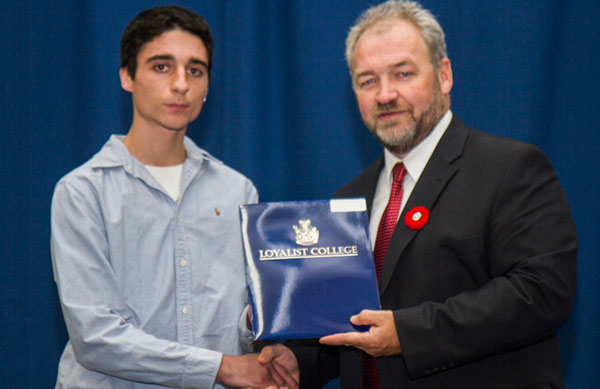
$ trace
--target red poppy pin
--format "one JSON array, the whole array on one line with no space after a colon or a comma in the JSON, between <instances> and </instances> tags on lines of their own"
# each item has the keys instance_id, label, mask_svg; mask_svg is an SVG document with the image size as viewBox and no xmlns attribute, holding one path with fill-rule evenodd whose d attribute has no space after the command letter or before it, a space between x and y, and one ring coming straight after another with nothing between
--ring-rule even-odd
<instances>
[{"instance_id":1,"label":"red poppy pin","mask_svg":"<svg viewBox=\"0 0 600 389\"><path fill-rule=\"evenodd\" d=\"M423 228L427 222L429 217L429 212L426 208L422 206L418 206L411 209L406 213L405 218L405 224L411 229L415 230Z\"/></svg>"}]
</instances>

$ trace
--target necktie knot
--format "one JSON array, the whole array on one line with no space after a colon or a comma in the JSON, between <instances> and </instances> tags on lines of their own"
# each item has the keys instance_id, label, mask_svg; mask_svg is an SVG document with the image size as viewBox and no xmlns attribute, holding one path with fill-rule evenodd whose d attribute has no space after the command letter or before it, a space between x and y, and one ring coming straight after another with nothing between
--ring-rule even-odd
<instances>
[{"instance_id":1,"label":"necktie knot","mask_svg":"<svg viewBox=\"0 0 600 389\"><path fill-rule=\"evenodd\" d=\"M399 162L394 165L392 172L394 182L402 182L405 174L406 173L406 169L404 165L402 165L404 164Z\"/></svg>"}]
</instances>

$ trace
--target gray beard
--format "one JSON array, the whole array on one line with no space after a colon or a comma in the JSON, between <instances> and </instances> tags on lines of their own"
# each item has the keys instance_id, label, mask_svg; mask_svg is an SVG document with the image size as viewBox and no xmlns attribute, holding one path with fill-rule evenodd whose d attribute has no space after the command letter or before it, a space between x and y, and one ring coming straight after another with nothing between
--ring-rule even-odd
<instances>
[{"instance_id":1,"label":"gray beard","mask_svg":"<svg viewBox=\"0 0 600 389\"><path fill-rule=\"evenodd\" d=\"M440 90L436 89L430 107L415 121L413 118L406 132L398 136L390 135L386 132L384 127L370 126L365 123L369 129L384 147L397 156L404 156L415 147L424 139L428 136L444 114L447 109Z\"/></svg>"}]
</instances>

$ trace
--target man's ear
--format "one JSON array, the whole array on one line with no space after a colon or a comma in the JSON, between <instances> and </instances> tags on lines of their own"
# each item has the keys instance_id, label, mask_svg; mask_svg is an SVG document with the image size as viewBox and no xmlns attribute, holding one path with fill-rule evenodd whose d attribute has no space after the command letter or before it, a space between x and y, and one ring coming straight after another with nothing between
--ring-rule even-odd
<instances>
[{"instance_id":1,"label":"man's ear","mask_svg":"<svg viewBox=\"0 0 600 389\"><path fill-rule=\"evenodd\" d=\"M444 58L440 63L438 74L440 87L443 95L449 95L453 85L453 77L451 65L449 58Z\"/></svg>"},{"instance_id":2,"label":"man's ear","mask_svg":"<svg viewBox=\"0 0 600 389\"><path fill-rule=\"evenodd\" d=\"M120 78L121 82L121 85L124 90L131 93L133 92L133 81L127 69L127 67L121 67L119 73Z\"/></svg>"}]
</instances>

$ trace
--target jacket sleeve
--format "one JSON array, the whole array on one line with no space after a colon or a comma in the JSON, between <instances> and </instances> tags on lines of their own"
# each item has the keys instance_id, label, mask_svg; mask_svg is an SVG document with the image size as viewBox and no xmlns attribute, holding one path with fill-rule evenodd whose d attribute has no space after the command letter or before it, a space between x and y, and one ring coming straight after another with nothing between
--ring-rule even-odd
<instances>
[{"instance_id":1,"label":"jacket sleeve","mask_svg":"<svg viewBox=\"0 0 600 389\"><path fill-rule=\"evenodd\" d=\"M476 360L510 351L555 335L557 330L565 324L569 317L574 301L576 276L577 238L567 199L547 157L534 146L526 146L512 154L500 173L499 184L489 200L489 217L477 243L483 253L478 260L488 273L489 279L473 288L449 295L443 300L429 301L394 311L395 322L408 372L413 378L427 375ZM473 251L455 249L456 259L467 268ZM464 194L476 208L477 197L471 197L467 187ZM454 213L469 212L459 207Z\"/></svg>"},{"instance_id":2,"label":"jacket sleeve","mask_svg":"<svg viewBox=\"0 0 600 389\"><path fill-rule=\"evenodd\" d=\"M286 342L286 346L290 348L296 357L300 371L300 388L305 389L317 389L322 387L330 380L339 375L339 347L320 345L316 339L300 339L298 340L291 340Z\"/></svg>"}]
</instances>

